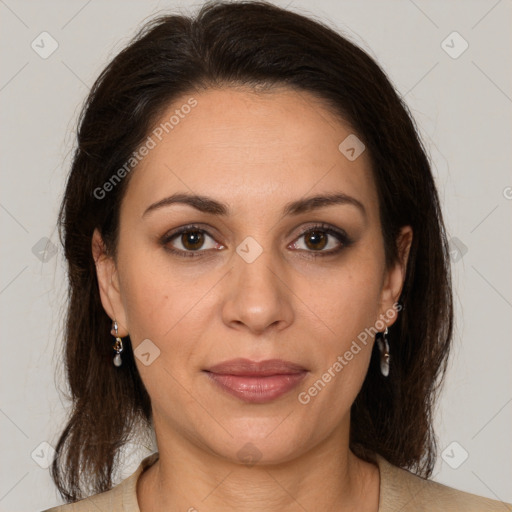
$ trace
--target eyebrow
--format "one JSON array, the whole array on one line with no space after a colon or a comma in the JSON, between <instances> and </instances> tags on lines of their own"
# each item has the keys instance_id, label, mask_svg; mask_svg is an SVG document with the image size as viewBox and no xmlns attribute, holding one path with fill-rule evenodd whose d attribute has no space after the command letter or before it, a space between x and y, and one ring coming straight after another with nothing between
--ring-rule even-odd
<instances>
[{"instance_id":1,"label":"eyebrow","mask_svg":"<svg viewBox=\"0 0 512 512\"><path fill-rule=\"evenodd\" d=\"M288 203L284 207L282 213L283 217L297 215L333 205L348 205L355 206L366 218L366 211L364 206L360 201L353 197L343 193L331 193L333 194L320 195L304 198ZM177 193L151 204L143 213L142 217L151 212L175 204L183 204L188 205L202 212L220 216L229 216L231 213L230 207L226 204L209 197L201 195L196 195L185 193Z\"/></svg>"}]
</instances>

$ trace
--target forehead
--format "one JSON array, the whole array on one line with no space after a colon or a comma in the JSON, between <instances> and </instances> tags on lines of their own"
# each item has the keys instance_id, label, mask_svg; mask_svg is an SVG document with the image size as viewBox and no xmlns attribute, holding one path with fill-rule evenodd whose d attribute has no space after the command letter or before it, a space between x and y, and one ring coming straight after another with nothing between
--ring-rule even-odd
<instances>
[{"instance_id":1,"label":"forehead","mask_svg":"<svg viewBox=\"0 0 512 512\"><path fill-rule=\"evenodd\" d=\"M341 192L354 196L368 206L377 201L372 175L369 155L365 151L355 160L349 159L338 147L349 137L355 137L352 128L334 115L322 101L307 93L283 88L276 90L256 93L246 89L223 88L185 95L174 101L162 114L148 134L151 148L133 172L124 201L130 204L130 209L141 215L147 205L177 191L213 196L241 211L284 202L307 195L325 192Z\"/></svg>"}]
</instances>

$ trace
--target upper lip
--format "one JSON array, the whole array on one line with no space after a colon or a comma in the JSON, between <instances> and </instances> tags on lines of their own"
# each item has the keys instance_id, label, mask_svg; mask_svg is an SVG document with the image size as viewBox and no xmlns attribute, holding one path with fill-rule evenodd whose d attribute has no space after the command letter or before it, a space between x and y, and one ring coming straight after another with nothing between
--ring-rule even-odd
<instances>
[{"instance_id":1,"label":"upper lip","mask_svg":"<svg viewBox=\"0 0 512 512\"><path fill-rule=\"evenodd\" d=\"M278 359L271 359L259 362L242 358L237 358L220 363L206 369L208 372L227 375L254 376L265 376L278 375L295 374L307 371L301 365L284 360Z\"/></svg>"}]
</instances>

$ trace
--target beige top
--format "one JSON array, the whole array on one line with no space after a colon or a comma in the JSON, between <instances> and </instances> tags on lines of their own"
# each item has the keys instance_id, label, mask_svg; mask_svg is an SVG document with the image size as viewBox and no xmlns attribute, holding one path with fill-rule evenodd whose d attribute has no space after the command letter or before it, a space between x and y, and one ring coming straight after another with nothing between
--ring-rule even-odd
<instances>
[{"instance_id":1,"label":"beige top","mask_svg":"<svg viewBox=\"0 0 512 512\"><path fill-rule=\"evenodd\" d=\"M424 479L408 471L392 465L381 457L377 455L377 461L380 473L379 507L377 512L453 512L457 511L466 512L501 512L512 511L512 505L463 492L429 480ZM138 478L144 470L158 460L158 451L143 459L135 472L112 489L77 502L48 509L41 512L96 512L100 511L111 512L140 512L137 500L136 490Z\"/></svg>"}]
</instances>

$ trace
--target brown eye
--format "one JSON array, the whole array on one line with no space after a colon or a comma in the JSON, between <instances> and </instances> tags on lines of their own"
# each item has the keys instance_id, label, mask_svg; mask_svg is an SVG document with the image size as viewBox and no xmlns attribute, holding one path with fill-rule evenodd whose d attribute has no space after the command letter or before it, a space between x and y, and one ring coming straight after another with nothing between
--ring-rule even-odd
<instances>
[{"instance_id":1,"label":"brown eye","mask_svg":"<svg viewBox=\"0 0 512 512\"><path fill-rule=\"evenodd\" d=\"M304 235L305 241L307 247L313 250L320 250L324 249L328 242L329 235L321 231L310 231Z\"/></svg>"},{"instance_id":2,"label":"brown eye","mask_svg":"<svg viewBox=\"0 0 512 512\"><path fill-rule=\"evenodd\" d=\"M178 231L163 236L160 243L168 251L176 255L186 257L201 257L211 249L215 249L220 250L224 248L221 244L217 243L213 237L209 233L202 229L193 225L185 227Z\"/></svg>"},{"instance_id":3,"label":"brown eye","mask_svg":"<svg viewBox=\"0 0 512 512\"><path fill-rule=\"evenodd\" d=\"M180 240L184 248L188 250L197 250L201 248L204 243L204 233L199 231L189 231L181 234L181 238Z\"/></svg>"},{"instance_id":4,"label":"brown eye","mask_svg":"<svg viewBox=\"0 0 512 512\"><path fill-rule=\"evenodd\" d=\"M302 233L290 246L293 249L298 249L312 256L327 256L336 254L353 243L344 231L333 228L329 225L317 225L305 230Z\"/></svg>"}]
</instances>

